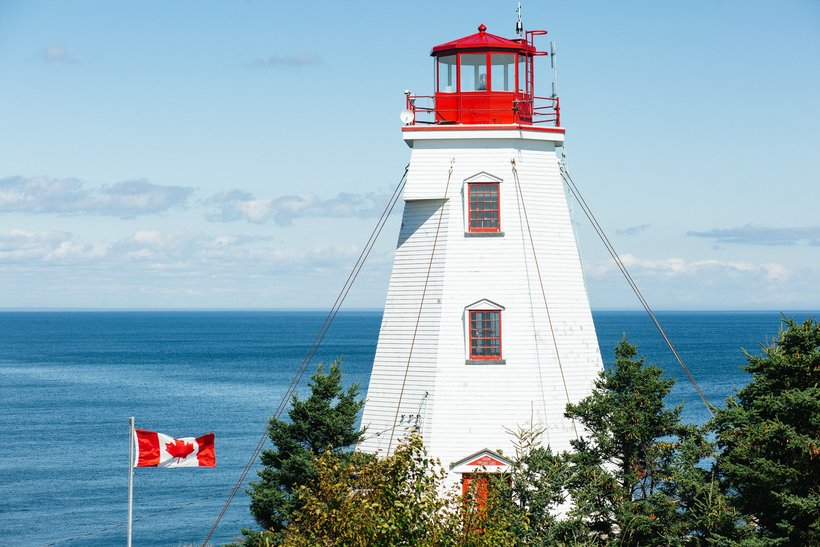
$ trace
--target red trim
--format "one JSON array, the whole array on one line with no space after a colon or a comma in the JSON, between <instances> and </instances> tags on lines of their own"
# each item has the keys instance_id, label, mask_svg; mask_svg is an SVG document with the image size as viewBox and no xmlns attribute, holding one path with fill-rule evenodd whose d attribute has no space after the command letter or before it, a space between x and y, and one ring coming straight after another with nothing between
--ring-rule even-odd
<instances>
[{"instance_id":1,"label":"red trim","mask_svg":"<svg viewBox=\"0 0 820 547\"><path fill-rule=\"evenodd\" d=\"M506 464L488 455L485 455L467 464L473 466L502 466L506 467Z\"/></svg>"},{"instance_id":2,"label":"red trim","mask_svg":"<svg viewBox=\"0 0 820 547\"><path fill-rule=\"evenodd\" d=\"M500 187L498 182L474 182L468 184L468 232L500 232ZM481 226L474 226L473 223L482 223L487 222L492 224L492 213L495 213L495 225L487 227ZM474 193L477 200L475 204L473 199ZM495 202L493 209L492 205L493 197Z\"/></svg>"},{"instance_id":3,"label":"red trim","mask_svg":"<svg viewBox=\"0 0 820 547\"><path fill-rule=\"evenodd\" d=\"M512 40L486 32L486 26L482 24L478 28L478 33L470 35L445 43L434 46L431 51L431 56L439 56L447 54L452 51L460 50L508 50L519 51L531 55L535 53L535 47L530 41L517 39Z\"/></svg>"},{"instance_id":4,"label":"red trim","mask_svg":"<svg viewBox=\"0 0 820 547\"><path fill-rule=\"evenodd\" d=\"M138 447L135 467L155 467L159 465L160 459L160 444L157 432L137 429L135 431Z\"/></svg>"},{"instance_id":5,"label":"red trim","mask_svg":"<svg viewBox=\"0 0 820 547\"><path fill-rule=\"evenodd\" d=\"M469 319L468 323L469 335L469 354L471 360L483 360L494 361L502 359L502 333L501 310L469 310ZM485 333L483 325L479 328L474 329L474 315L479 313L492 314L497 314L498 331L497 334L493 332ZM475 354L473 350L474 346L473 341L476 340L493 341L498 340L498 355L485 355ZM480 331L481 337L473 338L473 331Z\"/></svg>"},{"instance_id":6,"label":"red trim","mask_svg":"<svg viewBox=\"0 0 820 547\"><path fill-rule=\"evenodd\" d=\"M559 97L539 97L535 95L535 57L549 55L544 51L538 51L534 43L535 37L547 34L545 30L527 31L526 35L512 40L487 33L485 25L479 25L478 33L435 46L430 54L436 58L434 83L436 91L433 96L416 96L406 93L407 109L414 113L412 124L485 124L500 127L506 124L548 124L561 128ZM497 55L512 55L513 72L511 89L501 90L493 81L494 68L506 67L506 62L499 65L493 64ZM446 65L456 71L454 88L447 91L441 90L442 59L455 56L455 65ZM466 89L462 78L466 69L467 74L474 73L476 81ZM464 66L465 55L477 57ZM417 113L423 113L433 119L417 119ZM479 82L482 75L484 79L483 86ZM506 68L503 73L510 75Z\"/></svg>"},{"instance_id":7,"label":"red trim","mask_svg":"<svg viewBox=\"0 0 820 547\"><path fill-rule=\"evenodd\" d=\"M479 125L431 125L427 126L419 125L406 126L402 127L402 132L429 131L490 131L507 130L530 131L564 134L566 129L559 127L542 127L518 124L496 125L481 124Z\"/></svg>"},{"instance_id":8,"label":"red trim","mask_svg":"<svg viewBox=\"0 0 820 547\"><path fill-rule=\"evenodd\" d=\"M214 440L215 436L213 432L212 432L195 439L196 440L198 447L197 457L199 466L204 467L216 467L215 449Z\"/></svg>"}]
</instances>

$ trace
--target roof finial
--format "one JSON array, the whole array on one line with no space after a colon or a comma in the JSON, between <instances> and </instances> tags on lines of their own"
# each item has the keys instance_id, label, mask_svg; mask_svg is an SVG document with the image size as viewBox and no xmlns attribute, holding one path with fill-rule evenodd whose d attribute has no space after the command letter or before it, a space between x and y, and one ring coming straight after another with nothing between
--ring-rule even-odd
<instances>
[{"instance_id":1,"label":"roof finial","mask_svg":"<svg viewBox=\"0 0 820 547\"><path fill-rule=\"evenodd\" d=\"M478 30L480 33L484 33L486 30L487 28L483 23L479 25Z\"/></svg>"}]
</instances>

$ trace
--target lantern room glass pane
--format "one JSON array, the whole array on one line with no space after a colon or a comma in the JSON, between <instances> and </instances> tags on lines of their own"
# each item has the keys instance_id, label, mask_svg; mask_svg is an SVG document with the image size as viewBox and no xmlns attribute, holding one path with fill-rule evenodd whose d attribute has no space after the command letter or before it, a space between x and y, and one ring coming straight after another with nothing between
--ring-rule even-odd
<instances>
[{"instance_id":1,"label":"lantern room glass pane","mask_svg":"<svg viewBox=\"0 0 820 547\"><path fill-rule=\"evenodd\" d=\"M491 54L491 81L492 91L506 91L510 92L515 90L515 54Z\"/></svg>"},{"instance_id":2,"label":"lantern room glass pane","mask_svg":"<svg viewBox=\"0 0 820 547\"><path fill-rule=\"evenodd\" d=\"M456 76L456 55L438 57L438 86L437 90L440 92L455 92L457 87Z\"/></svg>"},{"instance_id":3,"label":"lantern room glass pane","mask_svg":"<svg viewBox=\"0 0 820 547\"><path fill-rule=\"evenodd\" d=\"M522 93L526 92L526 56L522 55L519 55L518 60L518 91Z\"/></svg>"},{"instance_id":4,"label":"lantern room glass pane","mask_svg":"<svg viewBox=\"0 0 820 547\"><path fill-rule=\"evenodd\" d=\"M461 54L460 89L463 92L468 91L485 91L487 88L487 54Z\"/></svg>"}]
</instances>

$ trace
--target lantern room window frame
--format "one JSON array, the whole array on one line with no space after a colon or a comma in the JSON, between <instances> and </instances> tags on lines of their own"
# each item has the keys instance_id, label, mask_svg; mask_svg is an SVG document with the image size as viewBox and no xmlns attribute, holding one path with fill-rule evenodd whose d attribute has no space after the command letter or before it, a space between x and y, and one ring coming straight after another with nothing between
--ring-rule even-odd
<instances>
[{"instance_id":1,"label":"lantern room window frame","mask_svg":"<svg viewBox=\"0 0 820 547\"><path fill-rule=\"evenodd\" d=\"M526 73L526 68L523 69L525 73L521 75L521 68L526 66L527 61L531 56L524 55L518 52L506 50L494 51L466 51L459 51L452 54L435 57L436 75L435 90L439 93L526 93L527 88ZM462 72L464 66L461 59L466 55L473 57L478 56L484 56L484 65L465 65L485 68L483 74L486 79L483 89L479 89L479 85L474 86L478 89L463 89ZM500 57L512 57L512 63L498 63L498 66L511 65L513 69L513 81L509 82L508 89L497 89L493 79L493 61L495 56ZM442 70L447 74L448 83L452 82L452 76L455 76L455 89L447 85L442 86ZM479 81L481 71L476 68L475 81ZM455 64L445 62L455 57Z\"/></svg>"},{"instance_id":2,"label":"lantern room window frame","mask_svg":"<svg viewBox=\"0 0 820 547\"><path fill-rule=\"evenodd\" d=\"M554 123L555 127L560 127L560 109L558 96L535 97L535 57L550 55L545 51L538 51L533 38L547 34L545 30L532 30L514 40L485 32L487 28L483 24L478 27L478 33L432 47L431 54L434 58L433 71L434 95L414 95L406 92L407 109L415 114L423 113L425 119L414 118L410 125L424 124L437 125L496 125Z\"/></svg>"}]
</instances>

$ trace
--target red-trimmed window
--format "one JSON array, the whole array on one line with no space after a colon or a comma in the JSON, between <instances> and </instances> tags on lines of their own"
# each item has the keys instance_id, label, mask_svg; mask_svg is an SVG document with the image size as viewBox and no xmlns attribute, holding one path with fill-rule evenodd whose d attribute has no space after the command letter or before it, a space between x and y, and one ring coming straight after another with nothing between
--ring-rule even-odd
<instances>
[{"instance_id":1,"label":"red-trimmed window","mask_svg":"<svg viewBox=\"0 0 820 547\"><path fill-rule=\"evenodd\" d=\"M470 345L470 359L475 360L501 360L502 356L501 349L501 310L470 310L469 315Z\"/></svg>"},{"instance_id":2,"label":"red-trimmed window","mask_svg":"<svg viewBox=\"0 0 820 547\"><path fill-rule=\"evenodd\" d=\"M469 219L469 232L500 232L499 183L495 182L468 183Z\"/></svg>"}]
</instances>

